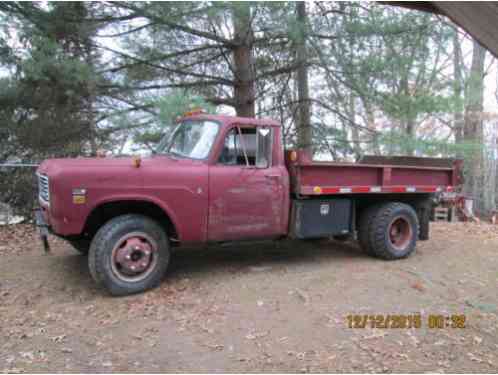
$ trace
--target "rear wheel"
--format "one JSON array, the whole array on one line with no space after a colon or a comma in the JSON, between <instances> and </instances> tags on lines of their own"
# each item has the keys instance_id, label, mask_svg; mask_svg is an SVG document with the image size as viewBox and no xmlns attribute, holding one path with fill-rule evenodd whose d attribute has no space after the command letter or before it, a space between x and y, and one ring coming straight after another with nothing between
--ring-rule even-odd
<instances>
[{"instance_id":1,"label":"rear wheel","mask_svg":"<svg viewBox=\"0 0 498 375\"><path fill-rule=\"evenodd\" d=\"M368 252L382 259L391 260L403 258L408 256L415 250L419 227L418 219L416 214L412 207L406 204L397 202L392 202L376 207L370 215L369 224L365 230L363 240L366 244Z\"/></svg>"},{"instance_id":2,"label":"rear wheel","mask_svg":"<svg viewBox=\"0 0 498 375\"><path fill-rule=\"evenodd\" d=\"M374 205L367 208L361 213L358 231L358 239L360 246L367 254L373 256L377 256L373 250L369 235L371 227L375 220L375 217L378 212L381 205Z\"/></svg>"},{"instance_id":3,"label":"rear wheel","mask_svg":"<svg viewBox=\"0 0 498 375\"><path fill-rule=\"evenodd\" d=\"M92 242L89 255L89 266L92 276L97 283L103 286L113 295L124 295L142 292L159 284L168 267L170 254L168 239L164 231L159 224L145 216L139 215L123 215L115 218L106 223L97 233Z\"/></svg>"}]
</instances>

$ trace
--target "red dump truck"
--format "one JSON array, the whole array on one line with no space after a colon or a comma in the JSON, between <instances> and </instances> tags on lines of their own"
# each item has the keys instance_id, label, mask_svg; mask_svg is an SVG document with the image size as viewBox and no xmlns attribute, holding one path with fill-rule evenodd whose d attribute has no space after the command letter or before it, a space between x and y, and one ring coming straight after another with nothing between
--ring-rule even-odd
<instances>
[{"instance_id":1,"label":"red dump truck","mask_svg":"<svg viewBox=\"0 0 498 375\"><path fill-rule=\"evenodd\" d=\"M94 158L52 159L44 161L37 170L40 208L36 212L36 221L48 250L47 234L51 233L67 240L80 252L87 255L91 276L114 296L140 292L158 285L167 270L172 247L251 240L295 238L304 240L331 237L338 239L357 239L367 254L387 260L405 258L414 251L417 240L428 240L430 209L440 194L455 189L460 183L460 163L446 160L419 158L366 158L359 163L313 162L306 152L298 150L283 152L281 124L271 120L235 117L195 113L181 119L172 134L161 141L155 153L149 158Z\"/></svg>"}]
</instances>

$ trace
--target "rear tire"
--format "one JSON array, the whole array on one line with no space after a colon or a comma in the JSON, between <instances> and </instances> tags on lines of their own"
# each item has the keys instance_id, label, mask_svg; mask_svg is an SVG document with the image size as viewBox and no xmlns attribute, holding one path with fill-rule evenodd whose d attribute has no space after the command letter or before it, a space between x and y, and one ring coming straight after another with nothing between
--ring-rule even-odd
<instances>
[{"instance_id":1,"label":"rear tire","mask_svg":"<svg viewBox=\"0 0 498 375\"><path fill-rule=\"evenodd\" d=\"M92 241L88 259L90 272L94 280L100 285L106 288L112 295L119 296L139 293L157 286L162 279L168 267L170 255L169 242L165 232L161 226L150 218L141 215L129 214L113 218L100 228Z\"/></svg>"},{"instance_id":2,"label":"rear tire","mask_svg":"<svg viewBox=\"0 0 498 375\"><path fill-rule=\"evenodd\" d=\"M364 252L371 256L376 256L376 254L372 248L372 244L369 238L369 235L372 225L375 221L375 217L378 212L381 205L377 204L366 208L361 214L360 219L358 231L358 239L360 246Z\"/></svg>"},{"instance_id":3,"label":"rear tire","mask_svg":"<svg viewBox=\"0 0 498 375\"><path fill-rule=\"evenodd\" d=\"M412 207L406 204L397 202L392 202L380 206L373 209L373 213L369 213L369 223L365 231L363 240L367 243L368 251L380 258L387 260L392 260L404 258L408 256L415 250L419 227L418 219L416 213Z\"/></svg>"}]
</instances>

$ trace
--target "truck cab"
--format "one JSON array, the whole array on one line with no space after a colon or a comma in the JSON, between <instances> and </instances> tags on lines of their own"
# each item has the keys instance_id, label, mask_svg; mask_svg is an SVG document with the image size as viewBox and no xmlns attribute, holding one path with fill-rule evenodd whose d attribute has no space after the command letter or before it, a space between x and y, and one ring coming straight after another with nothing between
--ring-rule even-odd
<instances>
[{"instance_id":1,"label":"truck cab","mask_svg":"<svg viewBox=\"0 0 498 375\"><path fill-rule=\"evenodd\" d=\"M43 229L67 240L82 254L90 253L89 264L96 281L115 286L108 289L115 294L124 294L145 289L158 281L139 276L152 267L154 254L168 253L171 246L204 244L208 242L281 238L288 232L289 210L289 176L285 164L280 123L270 120L210 115L200 113L189 115L179 121L173 133L161 141L154 155L147 158L96 158L52 159L44 161L38 169L40 211L37 220ZM138 234L130 238L123 232L121 238L101 239L110 229L117 226L140 227ZM119 248L108 250L112 253L103 260L93 253L105 253L100 249L115 246ZM154 228L155 236L140 226L140 221ZM107 262L109 267L98 268L96 262ZM107 278L100 275L106 268L112 274ZM126 284L134 284L138 287L129 288ZM124 224L119 224L123 217L127 219ZM111 240L119 244L108 245Z\"/></svg>"}]
</instances>

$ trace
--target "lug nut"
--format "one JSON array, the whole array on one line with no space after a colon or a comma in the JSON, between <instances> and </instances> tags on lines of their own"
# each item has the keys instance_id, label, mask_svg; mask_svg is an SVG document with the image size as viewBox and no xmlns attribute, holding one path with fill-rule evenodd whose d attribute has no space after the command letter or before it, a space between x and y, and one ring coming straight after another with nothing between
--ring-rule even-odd
<instances>
[{"instance_id":1,"label":"lug nut","mask_svg":"<svg viewBox=\"0 0 498 375\"><path fill-rule=\"evenodd\" d=\"M126 255L126 259L129 260L131 259L131 256L130 255Z\"/></svg>"},{"instance_id":2,"label":"lug nut","mask_svg":"<svg viewBox=\"0 0 498 375\"><path fill-rule=\"evenodd\" d=\"M132 270L135 270L135 266L133 264L131 267Z\"/></svg>"},{"instance_id":3,"label":"lug nut","mask_svg":"<svg viewBox=\"0 0 498 375\"><path fill-rule=\"evenodd\" d=\"M144 267L146 266L146 263L141 263L141 266Z\"/></svg>"}]
</instances>

